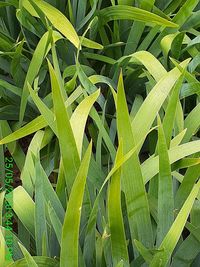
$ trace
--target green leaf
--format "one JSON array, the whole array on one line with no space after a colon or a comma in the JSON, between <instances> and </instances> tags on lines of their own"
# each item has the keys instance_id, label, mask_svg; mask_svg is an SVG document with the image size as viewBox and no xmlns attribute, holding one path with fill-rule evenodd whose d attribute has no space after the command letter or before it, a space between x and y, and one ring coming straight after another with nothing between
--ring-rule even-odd
<instances>
[{"instance_id":1,"label":"green leaf","mask_svg":"<svg viewBox=\"0 0 200 267\"><path fill-rule=\"evenodd\" d=\"M40 0L34 0L34 4L42 11L52 24L55 28L63 34L76 48L79 48L80 43L79 38L74 28L68 19L58 10L54 7L48 3L44 1ZM27 8L28 12L30 10L29 7ZM26 9L27 5L25 4L24 4ZM30 0L26 0L25 3Z\"/></svg>"},{"instance_id":2,"label":"green leaf","mask_svg":"<svg viewBox=\"0 0 200 267\"><path fill-rule=\"evenodd\" d=\"M146 134L150 128L155 119L157 114L177 80L181 75L180 71L176 68L166 74L154 87L148 95L132 122L132 128L134 131L134 137L136 142L146 135ZM182 63L181 62L181 66L186 67L189 61L190 60L187 60ZM151 109L148 108L151 107Z\"/></svg>"},{"instance_id":3,"label":"green leaf","mask_svg":"<svg viewBox=\"0 0 200 267\"><path fill-rule=\"evenodd\" d=\"M74 267L78 267L78 255L79 233L80 219L85 186L89 167L92 148L92 144L91 142L81 163L78 173L73 185L69 199L66 213L62 231L61 247L60 264L61 267L65 267L69 266Z\"/></svg>"},{"instance_id":4,"label":"green leaf","mask_svg":"<svg viewBox=\"0 0 200 267\"><path fill-rule=\"evenodd\" d=\"M184 176L184 178L176 194L175 199L175 208L179 210L184 203L187 198L187 197L192 189L199 176L200 170L200 164L197 165L189 168L188 168Z\"/></svg>"},{"instance_id":5,"label":"green leaf","mask_svg":"<svg viewBox=\"0 0 200 267\"><path fill-rule=\"evenodd\" d=\"M143 21L141 22L151 23L168 27L178 27L178 25L155 14L149 12L145 10L134 7L132 7L124 5L115 5L117 6L108 7L104 9L101 10L98 15L99 15L99 22L100 20L102 25L103 25L113 20L124 20L122 19L130 20Z\"/></svg>"},{"instance_id":6,"label":"green leaf","mask_svg":"<svg viewBox=\"0 0 200 267\"><path fill-rule=\"evenodd\" d=\"M194 154L200 151L200 141L198 140L196 141L188 142L188 143L180 145L181 146L172 147L169 151L168 149L170 164L171 164L190 155ZM159 172L159 160L158 156L154 156L146 160L142 165L142 173L144 178L145 184L153 177Z\"/></svg>"},{"instance_id":7,"label":"green leaf","mask_svg":"<svg viewBox=\"0 0 200 267\"><path fill-rule=\"evenodd\" d=\"M34 192L34 188L36 177L36 173L34 161L33 157L36 157L39 152L41 148L42 141L44 136L44 132L42 131L38 131L34 136L32 139L27 152L26 159L25 161L23 170L22 170L20 178L22 182L24 188L30 196L33 196Z\"/></svg>"},{"instance_id":8,"label":"green leaf","mask_svg":"<svg viewBox=\"0 0 200 267\"><path fill-rule=\"evenodd\" d=\"M9 6L13 4L12 3L0 1L0 8L3 7Z\"/></svg>"},{"instance_id":9,"label":"green leaf","mask_svg":"<svg viewBox=\"0 0 200 267\"><path fill-rule=\"evenodd\" d=\"M121 169L120 167L112 177L109 187L108 194L108 218L110 227L112 252L113 262L114 265L118 263L121 259L125 267L129 265L129 260L127 248L125 232L124 228L122 212L121 207ZM123 152L121 147L119 147L116 157L116 162L123 156Z\"/></svg>"},{"instance_id":10,"label":"green leaf","mask_svg":"<svg viewBox=\"0 0 200 267\"><path fill-rule=\"evenodd\" d=\"M139 51L137 52L127 56L122 57L117 61L120 63L124 60L130 58L129 63L139 63L145 66L145 67L158 83L167 73L166 69L163 66L157 58L147 51Z\"/></svg>"},{"instance_id":11,"label":"green leaf","mask_svg":"<svg viewBox=\"0 0 200 267\"><path fill-rule=\"evenodd\" d=\"M194 203L190 216L190 225L187 221L186 225L186 229L187 227L189 231L191 231L190 235L182 242L173 256L172 267L178 266L182 267L183 266L185 267L190 266L195 259L198 255L200 251L200 242L198 241L199 229L200 224L199 223L199 202L197 199Z\"/></svg>"},{"instance_id":12,"label":"green leaf","mask_svg":"<svg viewBox=\"0 0 200 267\"><path fill-rule=\"evenodd\" d=\"M4 200L5 195L5 191L1 191L3 192L0 192L0 211L1 209L0 216L0 225L2 225L3 214Z\"/></svg>"},{"instance_id":13,"label":"green leaf","mask_svg":"<svg viewBox=\"0 0 200 267\"><path fill-rule=\"evenodd\" d=\"M183 5L182 5L173 19L173 22L179 24L181 26L183 25L192 14L192 12L195 8L199 2L199 0L189 0L185 1Z\"/></svg>"},{"instance_id":14,"label":"green leaf","mask_svg":"<svg viewBox=\"0 0 200 267\"><path fill-rule=\"evenodd\" d=\"M13 93L17 95L17 96L21 96L22 95L22 91L21 88L15 86L11 84L4 80L0 80L0 86L1 86L7 90L8 90Z\"/></svg>"},{"instance_id":15,"label":"green leaf","mask_svg":"<svg viewBox=\"0 0 200 267\"><path fill-rule=\"evenodd\" d=\"M6 195L6 198L9 203L12 204L13 209L17 216L26 228L31 234L34 238L35 233L35 229L34 224L35 218L34 213L35 215L35 204L31 198L22 186L19 186L13 190L14 191ZM11 193L12 195L12 203L11 200ZM20 204L23 203L23 205ZM26 212L29 211L28 213Z\"/></svg>"},{"instance_id":16,"label":"green leaf","mask_svg":"<svg viewBox=\"0 0 200 267\"><path fill-rule=\"evenodd\" d=\"M100 44L85 37L82 39L82 45L88 48L94 49L101 50L104 48L103 45Z\"/></svg>"},{"instance_id":17,"label":"green leaf","mask_svg":"<svg viewBox=\"0 0 200 267\"><path fill-rule=\"evenodd\" d=\"M162 252L158 252L154 257L150 265L150 267L155 267L159 266L161 267L165 267L168 262L175 247L179 239L191 210L194 203L196 197L197 197L200 187L200 182L198 182L193 188L187 199L184 204L176 218L174 222L169 231L163 240L159 248L160 249L164 249L164 251Z\"/></svg>"},{"instance_id":18,"label":"green leaf","mask_svg":"<svg viewBox=\"0 0 200 267\"><path fill-rule=\"evenodd\" d=\"M165 133L167 145L168 148L169 146L174 126L174 122L175 122L177 106L178 106L179 94L183 82L184 76L185 75L181 75L181 76L178 80L175 85L172 93L166 110L165 115L163 122L163 128Z\"/></svg>"},{"instance_id":19,"label":"green leaf","mask_svg":"<svg viewBox=\"0 0 200 267\"><path fill-rule=\"evenodd\" d=\"M57 215L49 200L48 207L48 211L50 219L58 240L59 244L61 244L62 230L62 224Z\"/></svg>"},{"instance_id":20,"label":"green leaf","mask_svg":"<svg viewBox=\"0 0 200 267\"><path fill-rule=\"evenodd\" d=\"M0 144L4 144L12 142L24 137L37 131L47 126L48 124L45 119L41 114L40 116L30 122L24 126L12 133L7 136L0 141ZM72 104L82 93L82 89L80 87L76 89L74 93L71 94L69 98L65 101L65 106L66 108ZM36 96L37 98L37 95Z\"/></svg>"},{"instance_id":21,"label":"green leaf","mask_svg":"<svg viewBox=\"0 0 200 267\"><path fill-rule=\"evenodd\" d=\"M54 259L42 256L43 257L39 256L34 256L32 257L36 263L38 267L59 267L59 261L56 259ZM26 259L20 259L16 261L12 264L8 266L10 267L27 267L27 263Z\"/></svg>"},{"instance_id":22,"label":"green leaf","mask_svg":"<svg viewBox=\"0 0 200 267\"><path fill-rule=\"evenodd\" d=\"M137 240L134 240L134 242L136 246L137 249L145 260L147 264L150 264L151 260L152 262L153 257L152 253L149 251L151 250L149 250L142 245L142 243Z\"/></svg>"},{"instance_id":23,"label":"green leaf","mask_svg":"<svg viewBox=\"0 0 200 267\"><path fill-rule=\"evenodd\" d=\"M87 233L86 236L84 247L84 256L86 257L85 259L90 265L91 261L92 254L91 249L91 243L93 242L93 238L95 233L95 227L96 219L98 208L99 200L102 194L103 190L105 186L109 180L122 165L126 163L137 150L140 144L138 144L134 147L127 153L121 158L117 161L115 161L115 163L113 167L108 174L105 179L103 183L95 200L88 222L86 233Z\"/></svg>"},{"instance_id":24,"label":"green leaf","mask_svg":"<svg viewBox=\"0 0 200 267\"><path fill-rule=\"evenodd\" d=\"M79 155L80 159L81 158L82 146L83 141L84 131L89 113L100 94L100 90L97 91L84 99L78 106L73 113L71 117L70 121L74 135Z\"/></svg>"},{"instance_id":25,"label":"green leaf","mask_svg":"<svg viewBox=\"0 0 200 267\"><path fill-rule=\"evenodd\" d=\"M36 170L35 192L35 235L36 243L37 255L40 256L44 256L42 252L43 240L43 236L45 236L46 240L45 245L46 249L50 249L48 247L48 242L47 227L45 211L45 200L43 192L47 188L44 188L44 183L42 178L42 174L41 165L39 161L39 157L36 157L37 160L35 168Z\"/></svg>"},{"instance_id":26,"label":"green leaf","mask_svg":"<svg viewBox=\"0 0 200 267\"><path fill-rule=\"evenodd\" d=\"M19 169L21 171L23 170L25 159L25 155L21 147L18 142L12 142L14 143L9 143L7 146L8 149L13 158ZM9 124L6 120L2 120L1 122L0 120L0 126L2 134L2 137L4 137L8 135L12 134L12 131Z\"/></svg>"},{"instance_id":27,"label":"green leaf","mask_svg":"<svg viewBox=\"0 0 200 267\"><path fill-rule=\"evenodd\" d=\"M185 120L184 125L184 126L187 130L187 131L183 139L183 142L185 142L189 141L192 136L197 132L200 126L199 111L200 113L200 102L188 115Z\"/></svg>"},{"instance_id":28,"label":"green leaf","mask_svg":"<svg viewBox=\"0 0 200 267\"><path fill-rule=\"evenodd\" d=\"M57 130L56 124L54 118L54 114L43 102L34 91L31 87L29 83L28 85L28 88L31 96L33 100L38 108L47 124L51 127L52 131L57 135L58 135Z\"/></svg>"},{"instance_id":29,"label":"green leaf","mask_svg":"<svg viewBox=\"0 0 200 267\"><path fill-rule=\"evenodd\" d=\"M136 239L140 241L147 247L153 247L153 237L152 228L148 203L147 197L141 170L139 160L137 154L133 154L131 158L123 165L122 170L122 187L125 194L126 200L127 210L130 229L132 240ZM117 100L117 120L118 138L122 140L123 143L124 153L126 153L139 142L140 144L141 139L136 140L134 139L132 130L124 91L122 73L121 73L119 78ZM132 171L134 168L134 172Z\"/></svg>"},{"instance_id":30,"label":"green leaf","mask_svg":"<svg viewBox=\"0 0 200 267\"><path fill-rule=\"evenodd\" d=\"M22 244L18 243L22 251L22 253L23 253L28 266L31 267L38 267L37 263L35 261L30 254Z\"/></svg>"},{"instance_id":31,"label":"green leaf","mask_svg":"<svg viewBox=\"0 0 200 267\"><path fill-rule=\"evenodd\" d=\"M48 177L40 163L40 175L41 183L43 183L43 194L45 198L47 204L48 203L49 203L55 211L60 221L63 222L64 218L64 213L65 213L60 201L56 193L55 192L53 187Z\"/></svg>"},{"instance_id":32,"label":"green leaf","mask_svg":"<svg viewBox=\"0 0 200 267\"><path fill-rule=\"evenodd\" d=\"M78 153L77 147L71 126L67 112L65 106L64 101L59 83L54 70L52 66L48 60L52 89L52 94L54 106L54 110L55 114L57 127L59 143L65 172L66 180L69 192L72 186L78 170L80 163L80 159Z\"/></svg>"},{"instance_id":33,"label":"green leaf","mask_svg":"<svg viewBox=\"0 0 200 267\"><path fill-rule=\"evenodd\" d=\"M170 144L170 148L172 148L179 145L182 141L184 137L187 130L188 129L184 129L184 130L172 139Z\"/></svg>"},{"instance_id":34,"label":"green leaf","mask_svg":"<svg viewBox=\"0 0 200 267\"><path fill-rule=\"evenodd\" d=\"M11 253L10 253L6 244L6 241L4 236L6 235L6 232L4 232L8 230L3 230L1 227L0 232L0 260L2 267L6 267L7 265L12 263L13 261Z\"/></svg>"},{"instance_id":35,"label":"green leaf","mask_svg":"<svg viewBox=\"0 0 200 267\"><path fill-rule=\"evenodd\" d=\"M159 167L158 190L158 213L157 236L157 245L161 245L160 244L171 226L173 222L174 218L174 204L173 193L172 178L170 165L167 145L163 128L159 116L158 118L158 147L159 163Z\"/></svg>"},{"instance_id":36,"label":"green leaf","mask_svg":"<svg viewBox=\"0 0 200 267\"><path fill-rule=\"evenodd\" d=\"M29 94L27 84L28 86L28 82L32 87L32 84L34 80L38 74L41 67L43 61L45 57L49 51L51 47L49 43L49 32L46 32L42 37L39 42L35 50L30 64L28 70L24 84L21 101L20 108L20 120L22 123L26 107L28 96ZM52 35L55 39L55 41L56 41L62 38L61 37L57 32L53 32Z\"/></svg>"}]
</instances>

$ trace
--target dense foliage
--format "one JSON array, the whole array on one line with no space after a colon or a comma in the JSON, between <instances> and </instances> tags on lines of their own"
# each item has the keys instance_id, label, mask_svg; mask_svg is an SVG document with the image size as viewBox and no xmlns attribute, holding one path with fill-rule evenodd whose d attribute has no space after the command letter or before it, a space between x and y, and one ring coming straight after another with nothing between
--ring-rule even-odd
<instances>
[{"instance_id":1,"label":"dense foliage","mask_svg":"<svg viewBox=\"0 0 200 267\"><path fill-rule=\"evenodd\" d=\"M200 119L200 7L199 0L79 0L0 0L0 183L0 266L92 267L165 266L180 267L200 267L200 180L200 141L199 137ZM6 187L5 176L9 171L7 155L11 155L19 171L21 184L10 191ZM6 228L6 205L13 209L13 229ZM9 260L5 257L9 249L6 241L6 235L12 236L13 255ZM27 135L31 141L27 151L23 149L22 140L27 140Z\"/></svg>"}]
</instances>

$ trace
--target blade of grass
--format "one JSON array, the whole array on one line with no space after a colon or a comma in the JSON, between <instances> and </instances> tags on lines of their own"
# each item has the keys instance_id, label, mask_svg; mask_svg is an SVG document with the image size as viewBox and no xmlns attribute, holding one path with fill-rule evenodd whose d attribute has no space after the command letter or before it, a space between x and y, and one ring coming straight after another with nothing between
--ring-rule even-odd
<instances>
[{"instance_id":1,"label":"blade of grass","mask_svg":"<svg viewBox=\"0 0 200 267\"><path fill-rule=\"evenodd\" d=\"M76 142L79 155L80 159L81 157L82 147L84 132L85 127L88 116L89 113L92 107L99 96L100 94L100 90L97 91L84 99L78 106L72 115L70 121Z\"/></svg>"},{"instance_id":2,"label":"blade of grass","mask_svg":"<svg viewBox=\"0 0 200 267\"><path fill-rule=\"evenodd\" d=\"M158 83L160 79L161 79L168 73L158 59L148 52L146 51L140 51L130 55L122 57L118 60L118 63L120 63L124 60L128 58L130 58L129 63L135 63L138 61L145 66L145 67Z\"/></svg>"},{"instance_id":3,"label":"blade of grass","mask_svg":"<svg viewBox=\"0 0 200 267\"><path fill-rule=\"evenodd\" d=\"M30 122L21 128L10 134L4 138L0 141L0 144L4 144L12 142L24 137L37 131L47 126L48 125L46 121L43 117L42 114L35 119ZM65 101L65 104L66 108L72 104L82 93L82 89L80 87L76 89L74 93L72 93L70 97Z\"/></svg>"},{"instance_id":4,"label":"blade of grass","mask_svg":"<svg viewBox=\"0 0 200 267\"><path fill-rule=\"evenodd\" d=\"M184 126L187 130L187 131L183 139L183 143L184 143L190 140L193 135L197 132L200 126L199 111L200 113L200 104L198 104L188 115L185 120L184 125Z\"/></svg>"},{"instance_id":5,"label":"blade of grass","mask_svg":"<svg viewBox=\"0 0 200 267\"><path fill-rule=\"evenodd\" d=\"M102 25L104 25L110 21L115 20L122 20L124 19L140 21L168 27L175 27L175 29L178 25L155 14L149 12L145 10L134 7L132 7L124 5L116 5L114 6L108 7L99 11L98 15Z\"/></svg>"},{"instance_id":6,"label":"blade of grass","mask_svg":"<svg viewBox=\"0 0 200 267\"><path fill-rule=\"evenodd\" d=\"M36 173L34 161L33 156L35 156L36 157L39 152L41 148L41 144L44 136L44 132L42 131L38 131L34 136L32 139L28 149L26 159L25 161L23 170L22 170L20 178L22 182L24 188L30 196L33 196L34 192L34 188L36 177Z\"/></svg>"},{"instance_id":7,"label":"blade of grass","mask_svg":"<svg viewBox=\"0 0 200 267\"><path fill-rule=\"evenodd\" d=\"M195 183L199 176L200 170L200 164L196 165L189 168L188 168L186 172L183 180L176 194L175 199L175 207L176 209L180 209L185 201Z\"/></svg>"},{"instance_id":8,"label":"blade of grass","mask_svg":"<svg viewBox=\"0 0 200 267\"><path fill-rule=\"evenodd\" d=\"M5 191L1 191L3 192L0 192L0 212L1 210L0 215L0 225L2 225L3 220L2 222L3 216L3 211L4 203Z\"/></svg>"},{"instance_id":9,"label":"blade of grass","mask_svg":"<svg viewBox=\"0 0 200 267\"><path fill-rule=\"evenodd\" d=\"M27 86L28 82L32 87L32 84L34 80L38 74L41 67L42 63L44 59L51 47L49 43L49 32L46 32L42 37L39 42L34 52L26 77L24 84L21 101L20 108L20 114L19 121L22 123L24 116L24 115L26 108L28 96L28 90ZM59 34L55 32L52 33L56 41L60 39L61 39L62 36L59 36Z\"/></svg>"},{"instance_id":10,"label":"blade of grass","mask_svg":"<svg viewBox=\"0 0 200 267\"><path fill-rule=\"evenodd\" d=\"M166 110L165 115L163 122L163 127L166 139L167 145L167 147L169 147L173 130L176 114L177 107L179 98L179 94L184 78L184 74L180 76L180 77L176 83L173 90L172 94L171 94L169 102Z\"/></svg>"},{"instance_id":11,"label":"blade of grass","mask_svg":"<svg viewBox=\"0 0 200 267\"><path fill-rule=\"evenodd\" d=\"M142 242L145 246L149 247L153 247L153 237L152 228L148 203L147 197L140 166L138 155L134 154L129 161L124 164L122 168L122 187L124 191L126 199L127 208L129 224L131 233L132 240L136 239ZM124 91L122 73L121 74L119 80L118 88L117 101L117 119L118 137L123 140L124 153L126 153L133 147L137 144L133 136L126 100ZM134 168L134 172L132 172L132 168Z\"/></svg>"},{"instance_id":12,"label":"blade of grass","mask_svg":"<svg viewBox=\"0 0 200 267\"><path fill-rule=\"evenodd\" d=\"M194 154L200 151L200 141L198 140L196 141L195 141L180 145L181 146L174 147L172 148L168 151L169 155L170 164L171 164L190 155ZM157 155L156 157L152 157L145 161L141 166L145 184L153 177L159 172L159 159Z\"/></svg>"},{"instance_id":13,"label":"blade of grass","mask_svg":"<svg viewBox=\"0 0 200 267\"><path fill-rule=\"evenodd\" d=\"M5 237L4 239L5 234L3 234L3 232L5 233L6 230L0 229L0 261L2 265L2 267L6 267L7 265L12 263L13 261L12 257L10 257L10 253L6 244L6 242Z\"/></svg>"},{"instance_id":14,"label":"blade of grass","mask_svg":"<svg viewBox=\"0 0 200 267\"><path fill-rule=\"evenodd\" d=\"M31 267L38 267L37 263L35 261L27 250L22 244L18 243L22 251L22 253L23 253L28 266Z\"/></svg>"},{"instance_id":15,"label":"blade of grass","mask_svg":"<svg viewBox=\"0 0 200 267\"><path fill-rule=\"evenodd\" d=\"M138 45L143 32L145 28L145 23L140 22L136 21L137 22L134 22L131 28L128 38L124 53L126 55L130 54L136 51L136 49ZM144 1L140 1L140 8L148 11L152 11L151 10L154 4L155 0L148 1L142 0Z\"/></svg>"},{"instance_id":16,"label":"blade of grass","mask_svg":"<svg viewBox=\"0 0 200 267\"><path fill-rule=\"evenodd\" d=\"M56 234L56 236L60 245L61 245L62 229L62 224L57 215L56 212L52 206L50 202L48 204L48 211L51 222L52 225Z\"/></svg>"},{"instance_id":17,"label":"blade of grass","mask_svg":"<svg viewBox=\"0 0 200 267\"><path fill-rule=\"evenodd\" d=\"M122 212L121 207L121 168L119 168L117 172L113 175L109 186L108 195L108 218L110 227L111 237L112 254L113 260L113 264L116 265L120 260L124 263L123 264L124 267L129 265L129 260L127 248L125 232L124 228ZM116 163L123 155L122 147L120 150L119 148L116 157Z\"/></svg>"},{"instance_id":18,"label":"blade of grass","mask_svg":"<svg viewBox=\"0 0 200 267\"><path fill-rule=\"evenodd\" d=\"M25 159L25 155L21 147L18 142L8 143L7 147L14 160L18 167L21 172L22 170L24 165ZM12 134L12 131L9 124L5 119L4 121L0 121L0 125L2 136L3 137L8 136L6 135Z\"/></svg>"},{"instance_id":19,"label":"blade of grass","mask_svg":"<svg viewBox=\"0 0 200 267\"><path fill-rule=\"evenodd\" d=\"M171 170L170 165L166 140L163 127L160 119L158 116L158 147L159 163L159 167L158 190L158 213L157 236L157 245L161 245L160 244L170 228L173 222L174 218L174 205L173 190Z\"/></svg>"},{"instance_id":20,"label":"blade of grass","mask_svg":"<svg viewBox=\"0 0 200 267\"><path fill-rule=\"evenodd\" d=\"M48 3L41 0L34 0L34 3L45 15L56 29L60 31L76 48L78 48L80 44L78 36L74 28L68 19L57 9Z\"/></svg>"},{"instance_id":21,"label":"blade of grass","mask_svg":"<svg viewBox=\"0 0 200 267\"><path fill-rule=\"evenodd\" d=\"M188 129L184 129L184 130L172 139L170 144L170 148L172 148L179 145L182 141L187 130Z\"/></svg>"},{"instance_id":22,"label":"blade of grass","mask_svg":"<svg viewBox=\"0 0 200 267\"><path fill-rule=\"evenodd\" d=\"M66 213L62 231L61 247L60 264L61 267L69 266L74 267L78 267L78 255L79 233L79 229L81 213L83 199L86 181L86 179L88 172L90 160L92 149L92 144L91 142L81 163L77 176L73 185L71 193L69 199Z\"/></svg>"},{"instance_id":23,"label":"blade of grass","mask_svg":"<svg viewBox=\"0 0 200 267\"><path fill-rule=\"evenodd\" d=\"M10 195L8 194L12 194L12 205L13 209L17 216L34 238L35 233L34 226L34 215L35 205L32 199L31 198L22 186L20 186L15 189L14 189L12 193L7 194L6 197L7 200L10 204ZM27 214L27 210L29 211ZM23 203L23 205L20 204Z\"/></svg>"},{"instance_id":24,"label":"blade of grass","mask_svg":"<svg viewBox=\"0 0 200 267\"><path fill-rule=\"evenodd\" d=\"M46 188L44 188L44 181L43 183L41 168L40 163L38 157L35 168L36 170L35 190L35 231L36 247L37 255L42 257L43 253L42 249L43 245L43 237L44 235L46 239L44 245L47 250L47 254L49 254L48 241L48 237L46 220L45 209L46 209L45 204L45 200L43 192Z\"/></svg>"},{"instance_id":25,"label":"blade of grass","mask_svg":"<svg viewBox=\"0 0 200 267\"><path fill-rule=\"evenodd\" d=\"M152 124L155 119L157 114L174 85L177 80L181 75L180 71L176 68L175 68L164 76L155 86L148 95L132 122L132 128L134 131L134 137L136 142L141 139L143 135L145 135L150 128ZM186 61L182 63L182 66L186 67L189 61L187 59ZM145 118L145 123L143 122L145 117L149 119L147 121ZM151 107L150 111L149 107Z\"/></svg>"},{"instance_id":26,"label":"blade of grass","mask_svg":"<svg viewBox=\"0 0 200 267\"><path fill-rule=\"evenodd\" d=\"M39 267L41 266L44 267L59 267L59 261L57 259L53 259L48 257L40 256L33 256L32 258ZM26 259L20 259L16 261L12 264L8 266L10 267L27 267L27 263Z\"/></svg>"},{"instance_id":27,"label":"blade of grass","mask_svg":"<svg viewBox=\"0 0 200 267\"><path fill-rule=\"evenodd\" d=\"M50 62L48 60L49 69L51 80L52 90L52 94L54 105L54 112L55 112L57 128L60 147L66 179L67 187L68 185L68 190L70 191L77 173L80 163L80 159L78 153L77 147L69 119L65 106L63 97L59 87L59 84L54 70Z\"/></svg>"},{"instance_id":28,"label":"blade of grass","mask_svg":"<svg viewBox=\"0 0 200 267\"><path fill-rule=\"evenodd\" d=\"M158 252L154 257L150 265L150 267L155 267L159 266L162 267L166 266L177 243L179 239L184 227L191 210L194 203L196 197L197 197L200 187L200 180L193 188L179 213L169 231L163 240L159 248L160 249L164 249L164 251L162 252Z\"/></svg>"},{"instance_id":29,"label":"blade of grass","mask_svg":"<svg viewBox=\"0 0 200 267\"><path fill-rule=\"evenodd\" d=\"M108 174L104 180L103 184L101 186L98 194L96 198L91 212L89 217L86 232L86 236L84 244L84 253L86 264L91 264L92 260L92 257L93 253L91 247L91 243L92 245L95 241L94 242L95 236L95 230L96 220L98 208L99 200L102 194L104 187L112 176L113 175L114 175L117 170L130 159L133 154L136 153L137 150L140 144L138 144L134 147L126 154L116 162L115 163L113 167Z\"/></svg>"}]
</instances>

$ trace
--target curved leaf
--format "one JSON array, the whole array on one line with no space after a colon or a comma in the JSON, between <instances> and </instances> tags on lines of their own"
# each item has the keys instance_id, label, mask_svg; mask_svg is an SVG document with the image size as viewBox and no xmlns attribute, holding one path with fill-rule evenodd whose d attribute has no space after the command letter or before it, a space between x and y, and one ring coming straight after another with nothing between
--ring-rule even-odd
<instances>
[{"instance_id":1,"label":"curved leaf","mask_svg":"<svg viewBox=\"0 0 200 267\"><path fill-rule=\"evenodd\" d=\"M114 5L116 6L108 7L106 8L101 10L98 15L102 25L103 25L113 20L133 20L151 23L168 27L178 27L178 25L155 14L149 12L145 10L130 6L122 5Z\"/></svg>"}]
</instances>

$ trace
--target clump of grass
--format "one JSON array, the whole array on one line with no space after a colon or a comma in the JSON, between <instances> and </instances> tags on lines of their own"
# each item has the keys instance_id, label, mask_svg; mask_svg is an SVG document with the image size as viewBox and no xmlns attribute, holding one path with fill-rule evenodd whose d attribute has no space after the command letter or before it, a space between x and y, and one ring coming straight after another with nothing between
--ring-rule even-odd
<instances>
[{"instance_id":1,"label":"clump of grass","mask_svg":"<svg viewBox=\"0 0 200 267\"><path fill-rule=\"evenodd\" d=\"M50 1L34 0L15 1L9 0L0 2L0 90L1 94L0 107L0 138L1 168L4 173L4 149L7 148L20 171L21 185L8 192L3 174L1 178L0 207L0 266L43 266L52 267L145 266L158 267L199 266L200 261L199 216L200 206L199 197L200 149L199 130L200 122L199 85L199 1L85 1ZM6 204L12 208L17 229L8 229L5 224L6 216ZM18 140L31 134L33 135L26 156ZM8 261L6 256L10 250L5 237L9 234L12 238L12 254Z\"/></svg>"}]
</instances>

